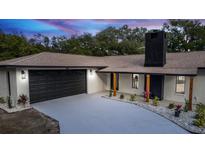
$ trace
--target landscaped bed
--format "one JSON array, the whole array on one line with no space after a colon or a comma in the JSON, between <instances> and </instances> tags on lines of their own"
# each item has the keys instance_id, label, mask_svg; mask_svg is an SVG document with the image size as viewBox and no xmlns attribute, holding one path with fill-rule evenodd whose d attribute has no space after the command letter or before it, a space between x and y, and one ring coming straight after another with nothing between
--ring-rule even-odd
<instances>
[{"instance_id":1,"label":"landscaped bed","mask_svg":"<svg viewBox=\"0 0 205 154\"><path fill-rule=\"evenodd\" d=\"M179 117L176 117L175 114L176 108L174 104L174 107L171 109L169 109L168 106L158 105L161 103L156 104L155 99L150 101L149 103L144 101L143 101L142 97L137 99L137 98L134 97L138 97L140 96L125 94L120 94L120 92L117 96L107 95L102 96L109 99L112 99L127 103L129 103L137 105L162 116L173 122L183 128L192 133L205 133L205 127L198 127L193 124L193 121L196 121L196 112L192 111L186 111L186 112L181 109L180 112L181 110ZM178 105L179 108L182 105ZM203 116L205 115L203 114L202 114Z\"/></svg>"},{"instance_id":2,"label":"landscaped bed","mask_svg":"<svg viewBox=\"0 0 205 154\"><path fill-rule=\"evenodd\" d=\"M55 120L32 108L30 109L24 110L19 112L11 113L7 113L7 112L0 109L0 133L3 134L53 134L60 133L60 130L58 121Z\"/></svg>"}]
</instances>

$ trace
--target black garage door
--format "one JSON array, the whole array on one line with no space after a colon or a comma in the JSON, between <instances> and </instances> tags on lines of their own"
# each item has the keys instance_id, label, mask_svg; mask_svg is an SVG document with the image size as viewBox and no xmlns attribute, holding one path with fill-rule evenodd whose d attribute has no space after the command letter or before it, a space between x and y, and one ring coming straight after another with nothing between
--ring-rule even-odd
<instances>
[{"instance_id":1,"label":"black garage door","mask_svg":"<svg viewBox=\"0 0 205 154\"><path fill-rule=\"evenodd\" d=\"M29 79L30 99L31 103L32 103L53 99L68 96L79 94L86 93L86 71L84 70L56 70L32 70L30 71L29 72Z\"/></svg>"}]
</instances>

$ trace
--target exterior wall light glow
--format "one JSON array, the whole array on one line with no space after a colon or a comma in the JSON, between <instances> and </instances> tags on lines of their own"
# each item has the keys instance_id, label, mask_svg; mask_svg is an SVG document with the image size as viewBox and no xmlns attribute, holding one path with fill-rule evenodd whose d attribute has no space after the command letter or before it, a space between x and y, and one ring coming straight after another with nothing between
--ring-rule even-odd
<instances>
[{"instance_id":1,"label":"exterior wall light glow","mask_svg":"<svg viewBox=\"0 0 205 154\"><path fill-rule=\"evenodd\" d=\"M92 75L93 74L93 70L91 68L90 70L90 74Z\"/></svg>"},{"instance_id":2,"label":"exterior wall light glow","mask_svg":"<svg viewBox=\"0 0 205 154\"><path fill-rule=\"evenodd\" d=\"M21 73L21 77L22 79L26 79L26 74L24 70L22 70Z\"/></svg>"}]
</instances>

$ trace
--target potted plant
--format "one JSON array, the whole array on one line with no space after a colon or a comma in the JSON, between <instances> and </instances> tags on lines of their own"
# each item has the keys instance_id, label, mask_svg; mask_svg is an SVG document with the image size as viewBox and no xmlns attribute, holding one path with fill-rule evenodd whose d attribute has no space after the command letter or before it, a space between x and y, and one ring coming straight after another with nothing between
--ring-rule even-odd
<instances>
[{"instance_id":1,"label":"potted plant","mask_svg":"<svg viewBox=\"0 0 205 154\"><path fill-rule=\"evenodd\" d=\"M175 117L179 117L180 114L182 110L181 107L182 109L182 105L176 105L175 112Z\"/></svg>"},{"instance_id":2,"label":"potted plant","mask_svg":"<svg viewBox=\"0 0 205 154\"><path fill-rule=\"evenodd\" d=\"M120 97L120 99L124 99L124 94L121 94Z\"/></svg>"},{"instance_id":3,"label":"potted plant","mask_svg":"<svg viewBox=\"0 0 205 154\"><path fill-rule=\"evenodd\" d=\"M18 104L20 104L24 105L25 108L25 104L26 105L28 101L28 97L26 95L22 94L23 95L19 95Z\"/></svg>"}]
</instances>

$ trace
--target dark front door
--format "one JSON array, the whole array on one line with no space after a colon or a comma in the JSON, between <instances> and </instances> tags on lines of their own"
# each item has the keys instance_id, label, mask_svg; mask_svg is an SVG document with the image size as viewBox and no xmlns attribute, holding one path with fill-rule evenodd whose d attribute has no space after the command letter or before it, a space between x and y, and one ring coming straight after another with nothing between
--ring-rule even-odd
<instances>
[{"instance_id":1,"label":"dark front door","mask_svg":"<svg viewBox=\"0 0 205 154\"><path fill-rule=\"evenodd\" d=\"M156 96L161 100L163 99L164 95L164 75L151 75L150 78L150 85L151 99L152 99ZM146 75L145 77L145 92L146 90Z\"/></svg>"},{"instance_id":2,"label":"dark front door","mask_svg":"<svg viewBox=\"0 0 205 154\"><path fill-rule=\"evenodd\" d=\"M29 72L29 79L30 99L31 103L32 103L53 99L68 96L79 94L86 93L87 89L86 82L86 71L84 70L36 70L32 70L30 71Z\"/></svg>"},{"instance_id":3,"label":"dark front door","mask_svg":"<svg viewBox=\"0 0 205 154\"><path fill-rule=\"evenodd\" d=\"M110 85L110 87L113 91L113 73L111 73L110 78L110 82L111 80ZM119 90L119 73L116 73L116 75L117 85L115 86L117 86L116 89Z\"/></svg>"}]
</instances>

